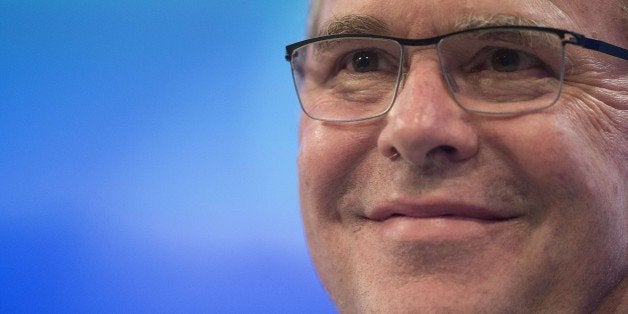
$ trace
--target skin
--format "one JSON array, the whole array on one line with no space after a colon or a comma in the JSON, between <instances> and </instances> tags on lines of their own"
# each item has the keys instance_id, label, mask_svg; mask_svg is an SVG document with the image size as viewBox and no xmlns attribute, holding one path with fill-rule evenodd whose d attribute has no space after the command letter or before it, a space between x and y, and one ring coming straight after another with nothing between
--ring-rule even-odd
<instances>
[{"instance_id":1,"label":"skin","mask_svg":"<svg viewBox=\"0 0 628 314\"><path fill-rule=\"evenodd\" d=\"M312 257L323 282L341 313L543 312L550 313L628 312L628 107L628 66L626 61L576 47L568 47L568 55L577 61L569 68L559 102L547 110L515 116L489 116L470 113L455 104L440 74L433 48L411 54L407 76L392 109L383 117L356 123L335 124L302 117L300 129L299 178L303 220ZM352 14L370 15L387 24L389 35L410 38L425 38L450 32L462 19L471 16L509 15L531 19L545 26L568 29L626 47L626 25L616 2L568 1L487 1L419 1L331 0L322 2L315 27L324 28L330 20ZM368 217L376 208L404 206L476 206L512 218L505 221L477 227L472 222L430 219L388 224ZM472 231L454 234L454 228ZM399 158L388 158L398 152Z\"/></svg>"}]
</instances>

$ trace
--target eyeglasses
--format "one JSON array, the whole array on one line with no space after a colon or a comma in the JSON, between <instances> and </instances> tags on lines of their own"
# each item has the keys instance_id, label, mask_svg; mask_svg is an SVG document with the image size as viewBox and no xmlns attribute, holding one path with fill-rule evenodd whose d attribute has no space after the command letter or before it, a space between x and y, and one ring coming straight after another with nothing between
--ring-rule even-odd
<instances>
[{"instance_id":1,"label":"eyeglasses","mask_svg":"<svg viewBox=\"0 0 628 314\"><path fill-rule=\"evenodd\" d=\"M628 50L569 31L551 28L527 26L497 26L462 31L426 39L405 39L375 35L330 35L297 42L286 47L286 59L290 61L296 90L303 110L307 116L314 119L333 122L354 122L382 116L390 110L406 75L408 65L405 57L407 46L421 46L436 45L441 74L453 98L458 105L468 111L484 114L518 114L545 109L557 102L563 85L565 70L565 45L572 44L628 60Z\"/></svg>"}]
</instances>

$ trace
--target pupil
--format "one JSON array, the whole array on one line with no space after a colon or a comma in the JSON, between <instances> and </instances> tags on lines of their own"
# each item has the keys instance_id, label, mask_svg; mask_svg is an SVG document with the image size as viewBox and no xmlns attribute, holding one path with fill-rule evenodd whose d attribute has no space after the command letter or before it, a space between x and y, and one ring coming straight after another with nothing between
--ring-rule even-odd
<instances>
[{"instance_id":1,"label":"pupil","mask_svg":"<svg viewBox=\"0 0 628 314\"><path fill-rule=\"evenodd\" d=\"M354 55L352 61L355 72L364 72L373 71L377 70L378 66L378 60L376 54L372 52L359 52Z\"/></svg>"},{"instance_id":2,"label":"pupil","mask_svg":"<svg viewBox=\"0 0 628 314\"><path fill-rule=\"evenodd\" d=\"M492 59L492 65L494 69L499 71L508 72L516 71L519 67L520 61L519 54L515 51L507 49L502 49L495 52Z\"/></svg>"}]
</instances>

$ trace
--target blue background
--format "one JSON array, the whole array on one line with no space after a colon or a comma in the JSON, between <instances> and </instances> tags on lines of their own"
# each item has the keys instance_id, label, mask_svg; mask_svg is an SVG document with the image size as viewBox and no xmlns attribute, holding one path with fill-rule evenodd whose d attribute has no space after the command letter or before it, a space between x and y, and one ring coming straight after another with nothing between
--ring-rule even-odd
<instances>
[{"instance_id":1,"label":"blue background","mask_svg":"<svg viewBox=\"0 0 628 314\"><path fill-rule=\"evenodd\" d=\"M127 312L328 313L334 311L311 266L302 232L298 204L296 163L299 110L287 63L283 60L284 45L304 38L307 1L218 1L196 0L141 1L4 1L0 5L0 312Z\"/></svg>"}]
</instances>

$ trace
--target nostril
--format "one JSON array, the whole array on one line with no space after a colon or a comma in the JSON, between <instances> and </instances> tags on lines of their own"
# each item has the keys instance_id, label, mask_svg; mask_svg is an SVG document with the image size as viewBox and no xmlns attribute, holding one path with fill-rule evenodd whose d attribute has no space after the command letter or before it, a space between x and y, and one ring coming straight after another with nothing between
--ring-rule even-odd
<instances>
[{"instance_id":1,"label":"nostril","mask_svg":"<svg viewBox=\"0 0 628 314\"><path fill-rule=\"evenodd\" d=\"M385 157L389 158L390 160L394 160L399 157L400 157L400 153L394 147L390 149L386 155L385 153Z\"/></svg>"},{"instance_id":2,"label":"nostril","mask_svg":"<svg viewBox=\"0 0 628 314\"><path fill-rule=\"evenodd\" d=\"M443 145L437 147L433 149L427 154L426 158L433 161L440 160L444 161L445 160L455 161L459 158L458 156L460 152L456 147L448 145Z\"/></svg>"},{"instance_id":3,"label":"nostril","mask_svg":"<svg viewBox=\"0 0 628 314\"><path fill-rule=\"evenodd\" d=\"M452 155L457 153L457 149L456 148L451 146L446 145L444 146L440 146L439 149L441 151L444 153L449 154L447 155Z\"/></svg>"}]
</instances>

